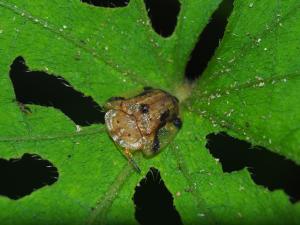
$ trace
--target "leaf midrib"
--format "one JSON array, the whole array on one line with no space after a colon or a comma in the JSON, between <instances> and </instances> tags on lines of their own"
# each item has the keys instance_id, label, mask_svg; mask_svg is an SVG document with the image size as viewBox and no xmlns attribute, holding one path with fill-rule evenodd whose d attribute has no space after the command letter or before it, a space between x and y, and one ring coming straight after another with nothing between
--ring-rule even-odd
<instances>
[{"instance_id":1,"label":"leaf midrib","mask_svg":"<svg viewBox=\"0 0 300 225\"><path fill-rule=\"evenodd\" d=\"M278 84L278 82L287 82L294 79L299 78L300 72L300 71L295 71L295 72L287 74L280 75L270 76L266 78L258 78L251 80L232 86L226 87L208 92L203 91L204 93L200 93L203 92L199 90L194 90L193 94L197 94L197 99L190 98L190 102L197 101L212 102L225 96L230 96L231 94L232 93L247 89L254 89L258 88L261 89L266 88L270 85ZM262 81L264 84L261 88L259 85ZM219 97L212 98L210 97L213 96L217 96Z\"/></svg>"}]
</instances>

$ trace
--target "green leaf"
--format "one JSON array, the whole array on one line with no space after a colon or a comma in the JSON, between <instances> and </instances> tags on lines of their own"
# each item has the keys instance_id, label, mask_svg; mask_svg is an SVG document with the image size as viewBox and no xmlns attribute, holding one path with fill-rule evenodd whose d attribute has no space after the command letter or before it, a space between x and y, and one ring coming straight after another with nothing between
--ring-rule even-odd
<instances>
[{"instance_id":1,"label":"green leaf","mask_svg":"<svg viewBox=\"0 0 300 225\"><path fill-rule=\"evenodd\" d=\"M111 96L129 96L141 90L144 85L164 89L183 99L191 92L190 87L186 87L183 76L186 63L199 35L218 6L220 0L181 0L181 8L176 29L170 38L162 38L153 31L142 0L131 0L129 6L122 8L108 8L94 7L76 0L35 1L0 0L0 84L2 91L0 98L0 157L7 159L20 157L25 153L35 153L50 161L59 169L59 180L52 185L43 187L18 200L0 197L0 219L7 224L59 224L70 223L74 224L95 223L103 224L124 223L135 223L133 196L135 187L151 167L159 169L166 186L173 195L174 203L184 224L206 223L211 224L297 223L300 213L299 203L292 205L282 190L271 191L254 183L246 169L230 173L224 173L219 162L215 160L206 148L206 135L213 132L226 131L236 137L267 148L299 163L300 158L298 130L299 112L298 100L299 76L300 17L298 0L270 1L248 1L236 0L225 35L213 59L188 98L182 104L183 127L173 142L159 155L151 159L136 155L143 174L136 174L118 151L106 132L104 125L94 125L82 128L80 132L76 131L75 124L59 110L49 107L29 105L32 114L23 114L14 100L15 96L9 76L10 65L17 56L23 56L30 70L41 71L63 77L76 89L91 97L101 105Z\"/></svg>"},{"instance_id":2,"label":"green leaf","mask_svg":"<svg viewBox=\"0 0 300 225\"><path fill-rule=\"evenodd\" d=\"M296 38L300 33L300 27L297 22L300 16L297 10L300 5L295 1L281 1L268 4L261 2L236 1L235 9L229 21L226 34L214 58L210 63L210 66L200 81L198 87L198 96L192 100L192 110L200 112L205 117L227 128L241 138L249 140L253 144L262 145L299 163L300 157L298 146L299 140L298 136L299 132L298 125L300 120L299 107L299 79L300 69L298 56L300 52L299 47L300 40Z\"/></svg>"}]
</instances>

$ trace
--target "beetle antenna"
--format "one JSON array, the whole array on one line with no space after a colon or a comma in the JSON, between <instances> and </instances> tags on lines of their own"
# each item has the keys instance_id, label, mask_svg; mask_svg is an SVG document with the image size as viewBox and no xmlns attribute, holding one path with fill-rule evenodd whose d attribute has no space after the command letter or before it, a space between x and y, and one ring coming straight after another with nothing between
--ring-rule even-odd
<instances>
[{"instance_id":1,"label":"beetle antenna","mask_svg":"<svg viewBox=\"0 0 300 225\"><path fill-rule=\"evenodd\" d=\"M123 152L124 155L128 160L134 168L138 173L141 173L141 170L135 160L134 160L132 155L128 149L125 149Z\"/></svg>"},{"instance_id":2,"label":"beetle antenna","mask_svg":"<svg viewBox=\"0 0 300 225\"><path fill-rule=\"evenodd\" d=\"M138 165L134 160L135 159L132 158L128 159L129 161L137 172L140 174L141 172L141 170Z\"/></svg>"}]
</instances>

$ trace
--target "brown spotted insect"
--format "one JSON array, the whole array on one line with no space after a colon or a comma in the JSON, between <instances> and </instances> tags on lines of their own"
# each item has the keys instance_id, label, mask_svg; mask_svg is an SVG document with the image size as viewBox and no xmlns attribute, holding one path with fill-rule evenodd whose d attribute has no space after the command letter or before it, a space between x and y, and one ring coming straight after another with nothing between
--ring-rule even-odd
<instances>
[{"instance_id":1,"label":"brown spotted insect","mask_svg":"<svg viewBox=\"0 0 300 225\"><path fill-rule=\"evenodd\" d=\"M108 100L104 107L106 111L105 117L105 121L109 135L117 145L121 147L124 155L133 165L139 173L140 169L133 159L132 154L136 151L142 151L145 156L152 156L156 154L172 140L181 127L182 123L179 117L179 106L178 99L170 94L160 89L144 88L144 91L140 94L134 97L126 99L122 97L113 97Z\"/></svg>"}]
</instances>

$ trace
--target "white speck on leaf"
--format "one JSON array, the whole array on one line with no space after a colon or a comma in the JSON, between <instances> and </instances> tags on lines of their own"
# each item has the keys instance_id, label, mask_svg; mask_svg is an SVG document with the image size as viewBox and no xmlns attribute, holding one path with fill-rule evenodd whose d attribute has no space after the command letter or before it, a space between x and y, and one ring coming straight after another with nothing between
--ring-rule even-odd
<instances>
[{"instance_id":1,"label":"white speck on leaf","mask_svg":"<svg viewBox=\"0 0 300 225\"><path fill-rule=\"evenodd\" d=\"M259 43L260 43L262 39L260 38L258 38L256 42Z\"/></svg>"},{"instance_id":2,"label":"white speck on leaf","mask_svg":"<svg viewBox=\"0 0 300 225\"><path fill-rule=\"evenodd\" d=\"M76 125L76 132L80 132L81 130L81 129L80 125Z\"/></svg>"},{"instance_id":3,"label":"white speck on leaf","mask_svg":"<svg viewBox=\"0 0 300 225\"><path fill-rule=\"evenodd\" d=\"M235 57L231 59L227 62L230 63L231 63L235 61Z\"/></svg>"},{"instance_id":4,"label":"white speck on leaf","mask_svg":"<svg viewBox=\"0 0 300 225\"><path fill-rule=\"evenodd\" d=\"M256 79L259 80L263 80L263 78L259 76L255 76Z\"/></svg>"}]
</instances>

